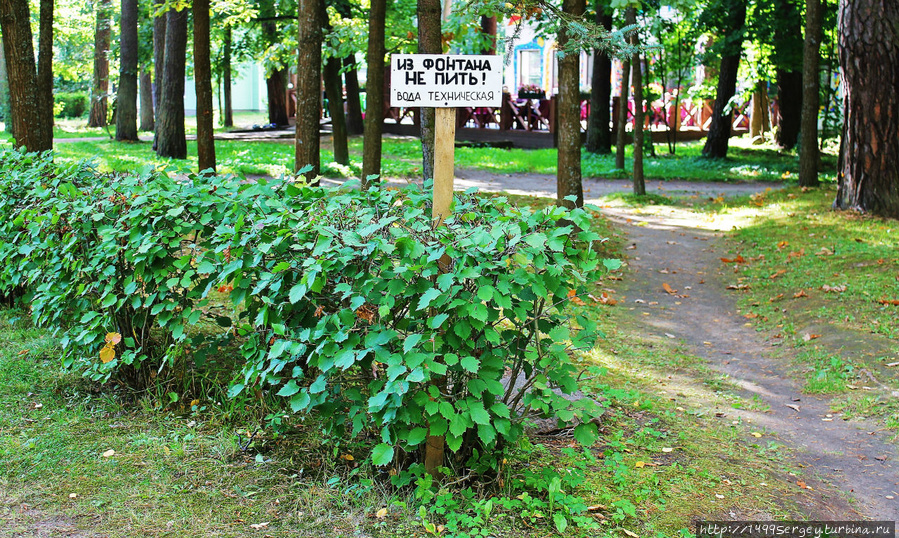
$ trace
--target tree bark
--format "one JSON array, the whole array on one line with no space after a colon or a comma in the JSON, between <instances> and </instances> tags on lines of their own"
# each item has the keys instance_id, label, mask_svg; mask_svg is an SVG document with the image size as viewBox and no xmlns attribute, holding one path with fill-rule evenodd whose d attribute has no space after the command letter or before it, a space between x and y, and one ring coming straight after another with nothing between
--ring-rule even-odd
<instances>
[{"instance_id":1,"label":"tree bark","mask_svg":"<svg viewBox=\"0 0 899 538\"><path fill-rule=\"evenodd\" d=\"M591 80L591 90L590 113L588 120L586 147L588 152L600 154L611 154L610 102L611 98L611 78L612 64L610 56L606 52L595 49L593 69ZM607 5L606 0L596 0L596 16L595 23L606 30L611 31L613 19L611 10Z\"/></svg>"},{"instance_id":2,"label":"tree bark","mask_svg":"<svg viewBox=\"0 0 899 538\"><path fill-rule=\"evenodd\" d=\"M366 85L367 95L364 128L362 182L363 188L367 188L373 183L378 183L381 167L382 139L385 95L384 96L385 58L385 34L386 0L371 0L367 51L368 79Z\"/></svg>"},{"instance_id":3,"label":"tree bark","mask_svg":"<svg viewBox=\"0 0 899 538\"><path fill-rule=\"evenodd\" d=\"M778 91L778 128L775 134L776 143L785 149L792 149L797 145L801 121L803 86L802 66L803 56L803 47L801 23L802 19L796 0L775 0L774 11L776 18L774 36L774 60Z\"/></svg>"},{"instance_id":4,"label":"tree bark","mask_svg":"<svg viewBox=\"0 0 899 538\"><path fill-rule=\"evenodd\" d=\"M844 95L845 129L841 152L841 167L846 197L836 199L836 206L899 219L899 94L896 90L899 86L899 3L880 0L840 0L839 28L840 64Z\"/></svg>"},{"instance_id":5,"label":"tree bark","mask_svg":"<svg viewBox=\"0 0 899 538\"><path fill-rule=\"evenodd\" d=\"M137 88L138 66L138 34L137 30L138 10L138 0L122 0L121 5L120 32L120 73L116 104L116 134L115 139L119 141L138 141L137 126Z\"/></svg>"},{"instance_id":6,"label":"tree bark","mask_svg":"<svg viewBox=\"0 0 899 538\"><path fill-rule=\"evenodd\" d=\"M45 144L52 147L53 113L54 100L53 95L53 74L52 70L53 56L53 34L54 0L40 0L39 17L39 45L37 71L37 84L39 111L38 121L43 123L42 136L46 137Z\"/></svg>"},{"instance_id":7,"label":"tree bark","mask_svg":"<svg viewBox=\"0 0 899 538\"><path fill-rule=\"evenodd\" d=\"M819 152L817 144L820 71L819 73L820 49L822 30L820 0L806 0L806 22L803 67L803 89L801 127L799 185L806 187L813 187L818 185L818 168Z\"/></svg>"},{"instance_id":8,"label":"tree bark","mask_svg":"<svg viewBox=\"0 0 899 538\"><path fill-rule=\"evenodd\" d=\"M304 174L307 180L316 185L320 169L320 143L321 93L321 49L322 35L319 16L319 0L298 0L298 58L296 95L297 99L295 142L295 172L307 166L311 166L310 170Z\"/></svg>"},{"instance_id":9,"label":"tree bark","mask_svg":"<svg viewBox=\"0 0 899 538\"><path fill-rule=\"evenodd\" d=\"M0 117L5 125L5 131L11 133L11 128L12 124L9 107L9 82L7 73L7 69L5 53L3 49L2 43L0 43Z\"/></svg>"},{"instance_id":10,"label":"tree bark","mask_svg":"<svg viewBox=\"0 0 899 538\"><path fill-rule=\"evenodd\" d=\"M643 164L644 118L642 71L642 63L638 49L632 56L631 62L633 73L634 98L635 104L634 121L633 176L633 191L635 195L646 195L645 186ZM626 14L626 25L636 24L636 7L628 7ZM631 44L638 48L640 44L638 32L634 32L631 37Z\"/></svg>"},{"instance_id":11,"label":"tree bark","mask_svg":"<svg viewBox=\"0 0 899 538\"><path fill-rule=\"evenodd\" d=\"M558 134L557 181L557 205L571 208L584 206L581 163L581 144L580 103L579 70L580 54L570 52L558 58L559 87L557 117ZM585 0L563 0L562 7L563 12L578 17L582 16L585 10ZM559 33L559 48L563 49L573 38L563 26ZM573 196L574 200L566 199Z\"/></svg>"},{"instance_id":12,"label":"tree bark","mask_svg":"<svg viewBox=\"0 0 899 538\"><path fill-rule=\"evenodd\" d=\"M440 0L418 0L418 54L442 54L442 48L441 7ZM420 110L421 117L422 169L423 180L434 179L435 141L435 108L423 107Z\"/></svg>"},{"instance_id":13,"label":"tree bark","mask_svg":"<svg viewBox=\"0 0 899 538\"><path fill-rule=\"evenodd\" d=\"M215 172L216 161L214 139L213 100L210 43L210 0L193 0L193 22L194 66L195 89L197 105L197 138L198 166L200 172L209 169Z\"/></svg>"},{"instance_id":14,"label":"tree bark","mask_svg":"<svg viewBox=\"0 0 899 538\"><path fill-rule=\"evenodd\" d=\"M616 137L616 146L615 167L619 170L624 170L625 164L626 127L628 118L628 108L631 66L630 65L630 59L626 58L622 63L622 71L617 124Z\"/></svg>"},{"instance_id":15,"label":"tree bark","mask_svg":"<svg viewBox=\"0 0 899 538\"><path fill-rule=\"evenodd\" d=\"M167 14L163 13L153 18L153 39L154 105L155 122L154 129L154 150L156 150L158 145L158 123L160 119L161 95L164 77L165 50L166 28ZM160 10L165 0L156 0L153 4L153 8L154 12Z\"/></svg>"},{"instance_id":16,"label":"tree bark","mask_svg":"<svg viewBox=\"0 0 899 538\"><path fill-rule=\"evenodd\" d=\"M28 152L38 152L52 149L52 127L45 124L40 108L36 65L30 23L30 14L27 0L3 0L0 4L0 27L7 66L12 133L18 146L24 146ZM50 132L44 133L49 127Z\"/></svg>"},{"instance_id":17,"label":"tree bark","mask_svg":"<svg viewBox=\"0 0 899 538\"><path fill-rule=\"evenodd\" d=\"M330 57L324 62L323 73L323 79L328 102L328 107L332 125L332 141L334 162L344 165L349 165L348 139L343 100L342 80L340 72L342 61L338 58ZM332 30L323 1L320 5L321 26L330 33Z\"/></svg>"},{"instance_id":18,"label":"tree bark","mask_svg":"<svg viewBox=\"0 0 899 538\"><path fill-rule=\"evenodd\" d=\"M178 11L170 9L166 14L166 26L164 64L157 119L157 156L179 159L185 159L187 155L184 122L184 87L186 52L188 9Z\"/></svg>"},{"instance_id":19,"label":"tree bark","mask_svg":"<svg viewBox=\"0 0 899 538\"><path fill-rule=\"evenodd\" d=\"M107 123L107 95L109 88L109 61L108 57L111 43L111 22L112 0L102 0L97 3L94 42L93 79L90 110L88 123L88 127L105 127Z\"/></svg>"},{"instance_id":20,"label":"tree bark","mask_svg":"<svg viewBox=\"0 0 899 538\"><path fill-rule=\"evenodd\" d=\"M224 98L223 113L223 123L224 127L233 127L232 88L232 69L231 65L232 59L232 29L230 25L226 25L224 29L223 75L223 94Z\"/></svg>"},{"instance_id":21,"label":"tree bark","mask_svg":"<svg viewBox=\"0 0 899 538\"><path fill-rule=\"evenodd\" d=\"M358 72L355 58L351 55L343 59L345 70L345 83L347 98L347 126L349 135L361 135L364 131L364 127L360 95L360 89L358 81Z\"/></svg>"},{"instance_id":22,"label":"tree bark","mask_svg":"<svg viewBox=\"0 0 899 538\"><path fill-rule=\"evenodd\" d=\"M287 78L288 70L285 68L272 71L266 81L268 104L268 115L269 123L278 126L288 125L289 121L287 109Z\"/></svg>"},{"instance_id":23,"label":"tree bark","mask_svg":"<svg viewBox=\"0 0 899 538\"><path fill-rule=\"evenodd\" d=\"M153 99L152 77L150 73L147 69L142 69L140 73L139 82L140 116L140 120L139 131L153 131L155 128L155 121Z\"/></svg>"},{"instance_id":24,"label":"tree bark","mask_svg":"<svg viewBox=\"0 0 899 538\"><path fill-rule=\"evenodd\" d=\"M726 157L732 124L732 111L724 112L736 89L737 75L743 41L743 29L746 18L746 0L728 0L726 27L723 32L726 37L719 69L717 90L709 130L703 150L702 155L707 158L722 158Z\"/></svg>"}]
</instances>

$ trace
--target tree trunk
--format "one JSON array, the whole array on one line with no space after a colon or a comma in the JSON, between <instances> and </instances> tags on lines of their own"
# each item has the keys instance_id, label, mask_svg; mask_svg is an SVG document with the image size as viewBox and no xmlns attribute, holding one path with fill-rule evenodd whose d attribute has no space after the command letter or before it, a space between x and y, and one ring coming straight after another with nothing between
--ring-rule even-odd
<instances>
[{"instance_id":1,"label":"tree trunk","mask_svg":"<svg viewBox=\"0 0 899 538\"><path fill-rule=\"evenodd\" d=\"M385 60L385 34L386 0L371 0L367 51L368 79L366 85L367 93L364 123L364 135L362 181L363 188L367 188L372 183L378 182L381 168L382 138L385 97L384 92Z\"/></svg>"},{"instance_id":2,"label":"tree trunk","mask_svg":"<svg viewBox=\"0 0 899 538\"><path fill-rule=\"evenodd\" d=\"M645 186L643 164L644 118L642 71L642 64L638 48L632 56L631 62L633 73L634 101L635 102L634 123L633 172L633 191L635 195L646 195ZM636 7L628 7L626 13L626 25L636 24ZM634 47L640 47L639 35L636 31L631 37L631 42Z\"/></svg>"},{"instance_id":3,"label":"tree trunk","mask_svg":"<svg viewBox=\"0 0 899 538\"><path fill-rule=\"evenodd\" d=\"M321 97L321 46L322 38L319 14L319 0L298 0L298 52L297 85L296 89L297 103L295 141L295 172L307 166L312 168L304 174L307 180L317 185L317 178L320 172L320 139Z\"/></svg>"},{"instance_id":4,"label":"tree trunk","mask_svg":"<svg viewBox=\"0 0 899 538\"><path fill-rule=\"evenodd\" d=\"M0 43L0 119L5 123L5 131L11 133L12 122L9 107L9 82L7 73L7 69L5 53L3 49L2 43Z\"/></svg>"},{"instance_id":5,"label":"tree trunk","mask_svg":"<svg viewBox=\"0 0 899 538\"><path fill-rule=\"evenodd\" d=\"M361 135L364 131L364 127L360 95L360 89L358 81L357 67L355 57L351 55L343 59L345 70L345 83L347 98L347 126L349 135Z\"/></svg>"},{"instance_id":6,"label":"tree trunk","mask_svg":"<svg viewBox=\"0 0 899 538\"><path fill-rule=\"evenodd\" d=\"M197 105L197 148L199 171L210 169L215 172L216 161L214 139L213 100L210 43L210 0L193 0L193 26L195 90Z\"/></svg>"},{"instance_id":7,"label":"tree trunk","mask_svg":"<svg viewBox=\"0 0 899 538\"><path fill-rule=\"evenodd\" d=\"M718 76L718 82L709 131L702 153L705 158L722 158L726 157L732 124L732 111L724 112L736 89L737 75L743 41L743 28L746 17L746 0L730 0L726 2L728 15L724 34L727 38L722 54Z\"/></svg>"},{"instance_id":8,"label":"tree trunk","mask_svg":"<svg viewBox=\"0 0 899 538\"><path fill-rule=\"evenodd\" d=\"M802 19L796 0L775 0L774 9L776 17L774 36L774 59L778 91L778 128L775 134L776 143L785 149L792 149L797 145L801 121L803 86L802 66L803 54L803 44L801 23Z\"/></svg>"},{"instance_id":9,"label":"tree trunk","mask_svg":"<svg viewBox=\"0 0 899 538\"><path fill-rule=\"evenodd\" d=\"M178 11L170 9L166 14L166 24L164 64L157 119L157 156L179 159L185 159L187 155L184 122L184 92L188 9Z\"/></svg>"},{"instance_id":10,"label":"tree trunk","mask_svg":"<svg viewBox=\"0 0 899 538\"><path fill-rule=\"evenodd\" d=\"M116 104L116 141L137 141L137 88L138 66L138 34L137 30L138 8L138 0L122 0L121 5L120 32L120 73Z\"/></svg>"},{"instance_id":11,"label":"tree trunk","mask_svg":"<svg viewBox=\"0 0 899 538\"><path fill-rule=\"evenodd\" d=\"M799 185L806 187L813 187L818 185L818 168L819 152L817 144L820 72L819 71L819 58L822 30L820 0L806 0L806 22L803 67L803 89L801 127Z\"/></svg>"},{"instance_id":12,"label":"tree trunk","mask_svg":"<svg viewBox=\"0 0 899 538\"><path fill-rule=\"evenodd\" d=\"M418 0L418 54L442 54L442 48L441 9L440 0ZM434 178L435 140L435 108L423 107L420 109L421 119L421 137L423 160L422 176L425 180Z\"/></svg>"},{"instance_id":13,"label":"tree trunk","mask_svg":"<svg viewBox=\"0 0 899 538\"><path fill-rule=\"evenodd\" d=\"M139 82L140 116L140 122L139 131L152 131L155 129L154 118L153 94L152 81L152 76L148 70L142 69L140 73Z\"/></svg>"},{"instance_id":14,"label":"tree trunk","mask_svg":"<svg viewBox=\"0 0 899 538\"><path fill-rule=\"evenodd\" d=\"M288 70L285 68L273 70L266 80L267 95L268 101L268 115L269 123L278 126L284 126L289 124L287 108L287 80ZM320 89L316 94L320 93Z\"/></svg>"},{"instance_id":15,"label":"tree trunk","mask_svg":"<svg viewBox=\"0 0 899 538\"><path fill-rule=\"evenodd\" d=\"M41 103L39 97L36 67L30 22L30 14L27 0L3 0L0 4L0 27L7 66L7 74L9 83L10 111L13 136L18 146L24 146L29 153L52 149L52 131L44 133L47 126L40 120L43 116L40 110Z\"/></svg>"},{"instance_id":16,"label":"tree trunk","mask_svg":"<svg viewBox=\"0 0 899 538\"><path fill-rule=\"evenodd\" d=\"M111 43L111 22L112 0L102 0L97 4L94 40L93 79L90 110L88 123L88 127L105 127L107 123L107 95L109 87L109 61L108 57Z\"/></svg>"},{"instance_id":17,"label":"tree trunk","mask_svg":"<svg viewBox=\"0 0 899 538\"><path fill-rule=\"evenodd\" d=\"M43 124L42 135L47 139L43 141L47 146L52 147L53 115L54 100L53 95L53 73L52 69L53 57L53 34L54 0L40 0L39 23L39 45L37 71L37 85L39 110L38 121Z\"/></svg>"},{"instance_id":18,"label":"tree trunk","mask_svg":"<svg viewBox=\"0 0 899 538\"><path fill-rule=\"evenodd\" d=\"M845 132L841 151L843 176L846 198L836 200L837 206L899 219L899 92L899 2L878 0L840 0L839 28L840 62L844 100Z\"/></svg>"},{"instance_id":19,"label":"tree trunk","mask_svg":"<svg viewBox=\"0 0 899 538\"><path fill-rule=\"evenodd\" d=\"M230 25L226 25L224 31L223 75L223 96L224 100L223 113L223 123L224 127L233 127L232 88L232 72L231 68L232 46L232 29Z\"/></svg>"},{"instance_id":20,"label":"tree trunk","mask_svg":"<svg viewBox=\"0 0 899 538\"><path fill-rule=\"evenodd\" d=\"M158 124L161 114L160 110L161 106L161 93L163 85L164 75L166 29L167 14L163 13L153 19L153 51L154 91L154 109L156 126L154 124L154 144L153 149L156 150L158 146ZM153 4L153 8L154 12L160 10L165 0L156 0Z\"/></svg>"},{"instance_id":21,"label":"tree trunk","mask_svg":"<svg viewBox=\"0 0 899 538\"><path fill-rule=\"evenodd\" d=\"M340 164L349 165L348 138L343 103L342 88L340 72L340 60L332 57L325 62L324 69L324 76L325 90L327 94L332 125L332 136L334 161Z\"/></svg>"},{"instance_id":22,"label":"tree trunk","mask_svg":"<svg viewBox=\"0 0 899 538\"><path fill-rule=\"evenodd\" d=\"M579 71L580 57L579 53L568 53L558 59L559 88L557 113L558 137L557 178L557 205L570 208L583 206L583 194L581 160L581 137ZM585 0L563 0L562 7L563 12L580 18L585 10ZM566 29L562 28L559 33L559 48L563 50L572 38ZM566 199L574 196L574 200Z\"/></svg>"},{"instance_id":23,"label":"tree trunk","mask_svg":"<svg viewBox=\"0 0 899 538\"><path fill-rule=\"evenodd\" d=\"M610 56L606 52L595 49L593 69L591 80L591 90L590 113L588 120L586 148L590 153L607 154L611 153L610 105L611 97L611 76L612 64ZM596 0L596 24L611 32L613 19L611 9L607 7L606 0Z\"/></svg>"},{"instance_id":24,"label":"tree trunk","mask_svg":"<svg viewBox=\"0 0 899 538\"><path fill-rule=\"evenodd\" d=\"M622 63L622 71L616 135L616 148L615 167L619 170L623 170L625 166L626 127L628 119L628 109L630 78L630 59L626 58Z\"/></svg>"}]
</instances>

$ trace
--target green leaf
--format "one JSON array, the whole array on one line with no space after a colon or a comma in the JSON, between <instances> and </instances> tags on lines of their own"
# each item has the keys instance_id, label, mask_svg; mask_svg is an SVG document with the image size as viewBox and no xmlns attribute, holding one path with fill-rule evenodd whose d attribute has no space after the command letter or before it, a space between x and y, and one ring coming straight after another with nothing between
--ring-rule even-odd
<instances>
[{"instance_id":1,"label":"green leaf","mask_svg":"<svg viewBox=\"0 0 899 538\"><path fill-rule=\"evenodd\" d=\"M432 303L434 299L440 296L442 292L436 288L432 288L425 291L422 296L417 306L417 310L421 310L428 307Z\"/></svg>"},{"instance_id":2,"label":"green leaf","mask_svg":"<svg viewBox=\"0 0 899 538\"><path fill-rule=\"evenodd\" d=\"M423 335L415 333L408 335L404 341L403 345L403 349L405 353L407 353L414 348L421 340Z\"/></svg>"},{"instance_id":3,"label":"green leaf","mask_svg":"<svg viewBox=\"0 0 899 538\"><path fill-rule=\"evenodd\" d=\"M478 433L479 437L484 444L488 446L494 442L496 438L496 431L492 425L488 424L478 424Z\"/></svg>"},{"instance_id":4,"label":"green leaf","mask_svg":"<svg viewBox=\"0 0 899 538\"><path fill-rule=\"evenodd\" d=\"M293 395L299 392L300 388L293 379L291 379L278 391L277 396L288 397Z\"/></svg>"},{"instance_id":5,"label":"green leaf","mask_svg":"<svg viewBox=\"0 0 899 538\"><path fill-rule=\"evenodd\" d=\"M432 329L436 329L440 328L445 321L449 318L449 314L442 313L428 319L428 327Z\"/></svg>"},{"instance_id":6,"label":"green leaf","mask_svg":"<svg viewBox=\"0 0 899 538\"><path fill-rule=\"evenodd\" d=\"M393 461L394 453L394 448L386 443L381 443L373 448L372 453L372 461L375 466L384 466L389 464Z\"/></svg>"},{"instance_id":7,"label":"green leaf","mask_svg":"<svg viewBox=\"0 0 899 538\"><path fill-rule=\"evenodd\" d=\"M229 388L227 395L228 397L233 399L243 391L245 385L241 384L235 384Z\"/></svg>"},{"instance_id":8,"label":"green leaf","mask_svg":"<svg viewBox=\"0 0 899 538\"><path fill-rule=\"evenodd\" d=\"M311 398L307 392L301 392L296 394L291 398L290 403L291 410L295 413L307 408L311 402Z\"/></svg>"},{"instance_id":9,"label":"green leaf","mask_svg":"<svg viewBox=\"0 0 899 538\"><path fill-rule=\"evenodd\" d=\"M427 429L422 427L418 427L411 430L407 438L407 443L411 446L415 446L421 443L426 439L427 435Z\"/></svg>"},{"instance_id":10,"label":"green leaf","mask_svg":"<svg viewBox=\"0 0 899 538\"><path fill-rule=\"evenodd\" d=\"M480 300L485 301L489 301L493 300L496 289L491 286L487 286L483 286L478 289L477 295Z\"/></svg>"},{"instance_id":11,"label":"green leaf","mask_svg":"<svg viewBox=\"0 0 899 538\"><path fill-rule=\"evenodd\" d=\"M476 319L483 322L487 322L488 312L486 306L483 304L479 303L474 305L471 311L471 316Z\"/></svg>"},{"instance_id":12,"label":"green leaf","mask_svg":"<svg viewBox=\"0 0 899 538\"><path fill-rule=\"evenodd\" d=\"M324 391L326 386L326 379L324 375L319 375L318 377L312 384L309 388L309 392L312 394L317 394Z\"/></svg>"},{"instance_id":13,"label":"green leaf","mask_svg":"<svg viewBox=\"0 0 899 538\"><path fill-rule=\"evenodd\" d=\"M476 401L470 406L469 410L472 421L478 424L485 425L490 423L490 417L489 413L485 410L482 402Z\"/></svg>"},{"instance_id":14,"label":"green leaf","mask_svg":"<svg viewBox=\"0 0 899 538\"><path fill-rule=\"evenodd\" d=\"M590 447L596 442L597 436L597 426L592 423L583 423L574 428L573 434L574 438L584 447Z\"/></svg>"},{"instance_id":15,"label":"green leaf","mask_svg":"<svg viewBox=\"0 0 899 538\"><path fill-rule=\"evenodd\" d=\"M462 358L460 362L462 367L467 371L471 373L477 373L480 366L480 361L476 358L472 356L467 356Z\"/></svg>"},{"instance_id":16,"label":"green leaf","mask_svg":"<svg viewBox=\"0 0 899 538\"><path fill-rule=\"evenodd\" d=\"M557 531L561 534L563 534L567 528L568 524L567 518L560 512L555 512L553 515L553 520L555 524Z\"/></svg>"},{"instance_id":17,"label":"green leaf","mask_svg":"<svg viewBox=\"0 0 899 538\"><path fill-rule=\"evenodd\" d=\"M620 259L603 259L602 263L607 270L614 271L619 269L622 267L622 263Z\"/></svg>"},{"instance_id":18,"label":"green leaf","mask_svg":"<svg viewBox=\"0 0 899 538\"><path fill-rule=\"evenodd\" d=\"M289 294L289 300L291 304L295 304L305 296L307 289L304 284L296 284L290 289Z\"/></svg>"}]
</instances>

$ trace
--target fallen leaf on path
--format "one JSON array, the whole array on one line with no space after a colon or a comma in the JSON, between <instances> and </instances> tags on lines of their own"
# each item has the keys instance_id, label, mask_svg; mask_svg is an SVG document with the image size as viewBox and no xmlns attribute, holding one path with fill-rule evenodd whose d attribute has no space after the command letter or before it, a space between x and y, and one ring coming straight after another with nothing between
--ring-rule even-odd
<instances>
[{"instance_id":1,"label":"fallen leaf on path","mask_svg":"<svg viewBox=\"0 0 899 538\"><path fill-rule=\"evenodd\" d=\"M747 284L736 284L738 285L731 284L726 287L726 289L731 290L747 290L751 287Z\"/></svg>"},{"instance_id":2,"label":"fallen leaf on path","mask_svg":"<svg viewBox=\"0 0 899 538\"><path fill-rule=\"evenodd\" d=\"M674 449L670 447L665 447L660 450L665 453L669 453L673 451Z\"/></svg>"},{"instance_id":3,"label":"fallen leaf on path","mask_svg":"<svg viewBox=\"0 0 899 538\"><path fill-rule=\"evenodd\" d=\"M807 342L814 339L820 338L823 335L817 334L813 334L807 333L805 334L804 334L802 339Z\"/></svg>"},{"instance_id":4,"label":"fallen leaf on path","mask_svg":"<svg viewBox=\"0 0 899 538\"><path fill-rule=\"evenodd\" d=\"M785 241L781 241L777 244L777 248L779 249L782 249L789 245L789 243L788 242L784 240Z\"/></svg>"},{"instance_id":5,"label":"fallen leaf on path","mask_svg":"<svg viewBox=\"0 0 899 538\"><path fill-rule=\"evenodd\" d=\"M821 289L826 292L835 293L841 293L846 291L847 285L843 284L838 286L831 286L824 284Z\"/></svg>"},{"instance_id":6,"label":"fallen leaf on path","mask_svg":"<svg viewBox=\"0 0 899 538\"><path fill-rule=\"evenodd\" d=\"M722 262L727 263L746 263L746 260L741 256L743 255L738 255L737 257L730 259L724 258L720 258Z\"/></svg>"},{"instance_id":7,"label":"fallen leaf on path","mask_svg":"<svg viewBox=\"0 0 899 538\"><path fill-rule=\"evenodd\" d=\"M797 412L800 412L800 406L795 405L791 404L785 404L785 406L792 409Z\"/></svg>"},{"instance_id":8,"label":"fallen leaf on path","mask_svg":"<svg viewBox=\"0 0 899 538\"><path fill-rule=\"evenodd\" d=\"M899 366L899 362L894 362L886 364L887 367L894 367Z\"/></svg>"},{"instance_id":9,"label":"fallen leaf on path","mask_svg":"<svg viewBox=\"0 0 899 538\"><path fill-rule=\"evenodd\" d=\"M899 306L899 300L895 299L886 299L885 297L881 297L883 298L877 300L878 303L885 305Z\"/></svg>"},{"instance_id":10,"label":"fallen leaf on path","mask_svg":"<svg viewBox=\"0 0 899 538\"><path fill-rule=\"evenodd\" d=\"M723 499L725 498L724 495L720 494L715 494L715 497L718 499Z\"/></svg>"},{"instance_id":11,"label":"fallen leaf on path","mask_svg":"<svg viewBox=\"0 0 899 538\"><path fill-rule=\"evenodd\" d=\"M787 263L791 262L794 258L798 258L804 256L805 254L805 249L803 248L798 251L792 251L788 254Z\"/></svg>"},{"instance_id":12,"label":"fallen leaf on path","mask_svg":"<svg viewBox=\"0 0 899 538\"><path fill-rule=\"evenodd\" d=\"M794 293L793 298L795 299L797 298L808 297L808 294L804 291L806 290L801 290L798 292Z\"/></svg>"},{"instance_id":13,"label":"fallen leaf on path","mask_svg":"<svg viewBox=\"0 0 899 538\"><path fill-rule=\"evenodd\" d=\"M598 504L596 505L588 506L587 509L588 512L595 512L606 509L605 505Z\"/></svg>"},{"instance_id":14,"label":"fallen leaf on path","mask_svg":"<svg viewBox=\"0 0 899 538\"><path fill-rule=\"evenodd\" d=\"M783 269L780 269L774 273L769 276L769 279L775 279L785 274L787 271Z\"/></svg>"},{"instance_id":15,"label":"fallen leaf on path","mask_svg":"<svg viewBox=\"0 0 899 538\"><path fill-rule=\"evenodd\" d=\"M637 468L641 468L645 467L646 463L643 461L636 461L634 467Z\"/></svg>"},{"instance_id":16,"label":"fallen leaf on path","mask_svg":"<svg viewBox=\"0 0 899 538\"><path fill-rule=\"evenodd\" d=\"M749 319L754 319L759 317L760 316L756 313L750 313L746 314L742 317Z\"/></svg>"},{"instance_id":17,"label":"fallen leaf on path","mask_svg":"<svg viewBox=\"0 0 899 538\"><path fill-rule=\"evenodd\" d=\"M665 336L669 338L670 339L674 339L677 337L674 335L669 333L665 333Z\"/></svg>"},{"instance_id":18,"label":"fallen leaf on path","mask_svg":"<svg viewBox=\"0 0 899 538\"><path fill-rule=\"evenodd\" d=\"M262 522L264 523L252 524L251 523L250 527L255 530L259 530L268 527L269 523L270 522Z\"/></svg>"},{"instance_id":19,"label":"fallen leaf on path","mask_svg":"<svg viewBox=\"0 0 899 538\"><path fill-rule=\"evenodd\" d=\"M673 295L677 293L677 291L670 287L667 283L663 283L662 287L667 293Z\"/></svg>"},{"instance_id":20,"label":"fallen leaf on path","mask_svg":"<svg viewBox=\"0 0 899 538\"><path fill-rule=\"evenodd\" d=\"M639 535L626 529L622 529L624 528L620 529L628 536L631 538L639 538Z\"/></svg>"},{"instance_id":21,"label":"fallen leaf on path","mask_svg":"<svg viewBox=\"0 0 899 538\"><path fill-rule=\"evenodd\" d=\"M800 488L805 489L811 490L813 489L809 486L803 481L798 479L797 484Z\"/></svg>"},{"instance_id":22,"label":"fallen leaf on path","mask_svg":"<svg viewBox=\"0 0 899 538\"><path fill-rule=\"evenodd\" d=\"M834 251L825 247L823 247L814 255L819 256L829 256L834 254Z\"/></svg>"},{"instance_id":23,"label":"fallen leaf on path","mask_svg":"<svg viewBox=\"0 0 899 538\"><path fill-rule=\"evenodd\" d=\"M108 458L113 456L116 453L114 449L110 449L102 453L102 455L104 458Z\"/></svg>"},{"instance_id":24,"label":"fallen leaf on path","mask_svg":"<svg viewBox=\"0 0 899 538\"><path fill-rule=\"evenodd\" d=\"M71 499L73 499L77 498L78 494L76 493L71 493L67 496Z\"/></svg>"},{"instance_id":25,"label":"fallen leaf on path","mask_svg":"<svg viewBox=\"0 0 899 538\"><path fill-rule=\"evenodd\" d=\"M750 434L754 437L758 438L762 437L762 434L758 432L753 432Z\"/></svg>"},{"instance_id":26,"label":"fallen leaf on path","mask_svg":"<svg viewBox=\"0 0 899 538\"><path fill-rule=\"evenodd\" d=\"M785 294L779 294L769 299L769 302L774 302L783 299L784 295Z\"/></svg>"},{"instance_id":27,"label":"fallen leaf on path","mask_svg":"<svg viewBox=\"0 0 899 538\"><path fill-rule=\"evenodd\" d=\"M18 352L19 357L27 354L31 351L27 349L24 350Z\"/></svg>"}]
</instances>

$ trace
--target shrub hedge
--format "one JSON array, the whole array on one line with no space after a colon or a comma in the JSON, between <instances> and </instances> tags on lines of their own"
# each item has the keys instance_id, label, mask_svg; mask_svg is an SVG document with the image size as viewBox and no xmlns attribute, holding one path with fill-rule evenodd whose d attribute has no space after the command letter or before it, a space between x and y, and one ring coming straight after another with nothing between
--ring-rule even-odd
<instances>
[{"instance_id":1,"label":"shrub hedge","mask_svg":"<svg viewBox=\"0 0 899 538\"><path fill-rule=\"evenodd\" d=\"M80 118L87 113L90 100L88 92L59 92L54 94L54 117L61 118Z\"/></svg>"},{"instance_id":2,"label":"shrub hedge","mask_svg":"<svg viewBox=\"0 0 899 538\"><path fill-rule=\"evenodd\" d=\"M99 381L115 375L146 384L151 374L184 362L199 363L218 340L237 338L242 354L229 395L251 390L275 394L292 413L316 412L325 428L351 437L364 433L378 437L370 455L375 465L386 465L402 453L415 453L430 435L442 436L460 464L479 469L496 468L503 446L518 440L529 415L555 416L566 422L581 419L573 434L584 444L593 443L592 400L571 402L563 396L577 390L576 370L569 356L571 347L591 347L598 333L590 320L562 308L618 261L599 259L590 244L601 239L589 230L589 216L582 210L516 208L502 198L482 198L469 193L456 197L454 214L440 227L431 226L430 192L418 188L357 190L308 188L284 179L247 184L231 177L201 176L174 178L149 170L127 175L99 175L90 163L54 164L50 156L0 151L0 257L0 294L20 294L35 323L59 333L65 366Z\"/></svg>"}]
</instances>

